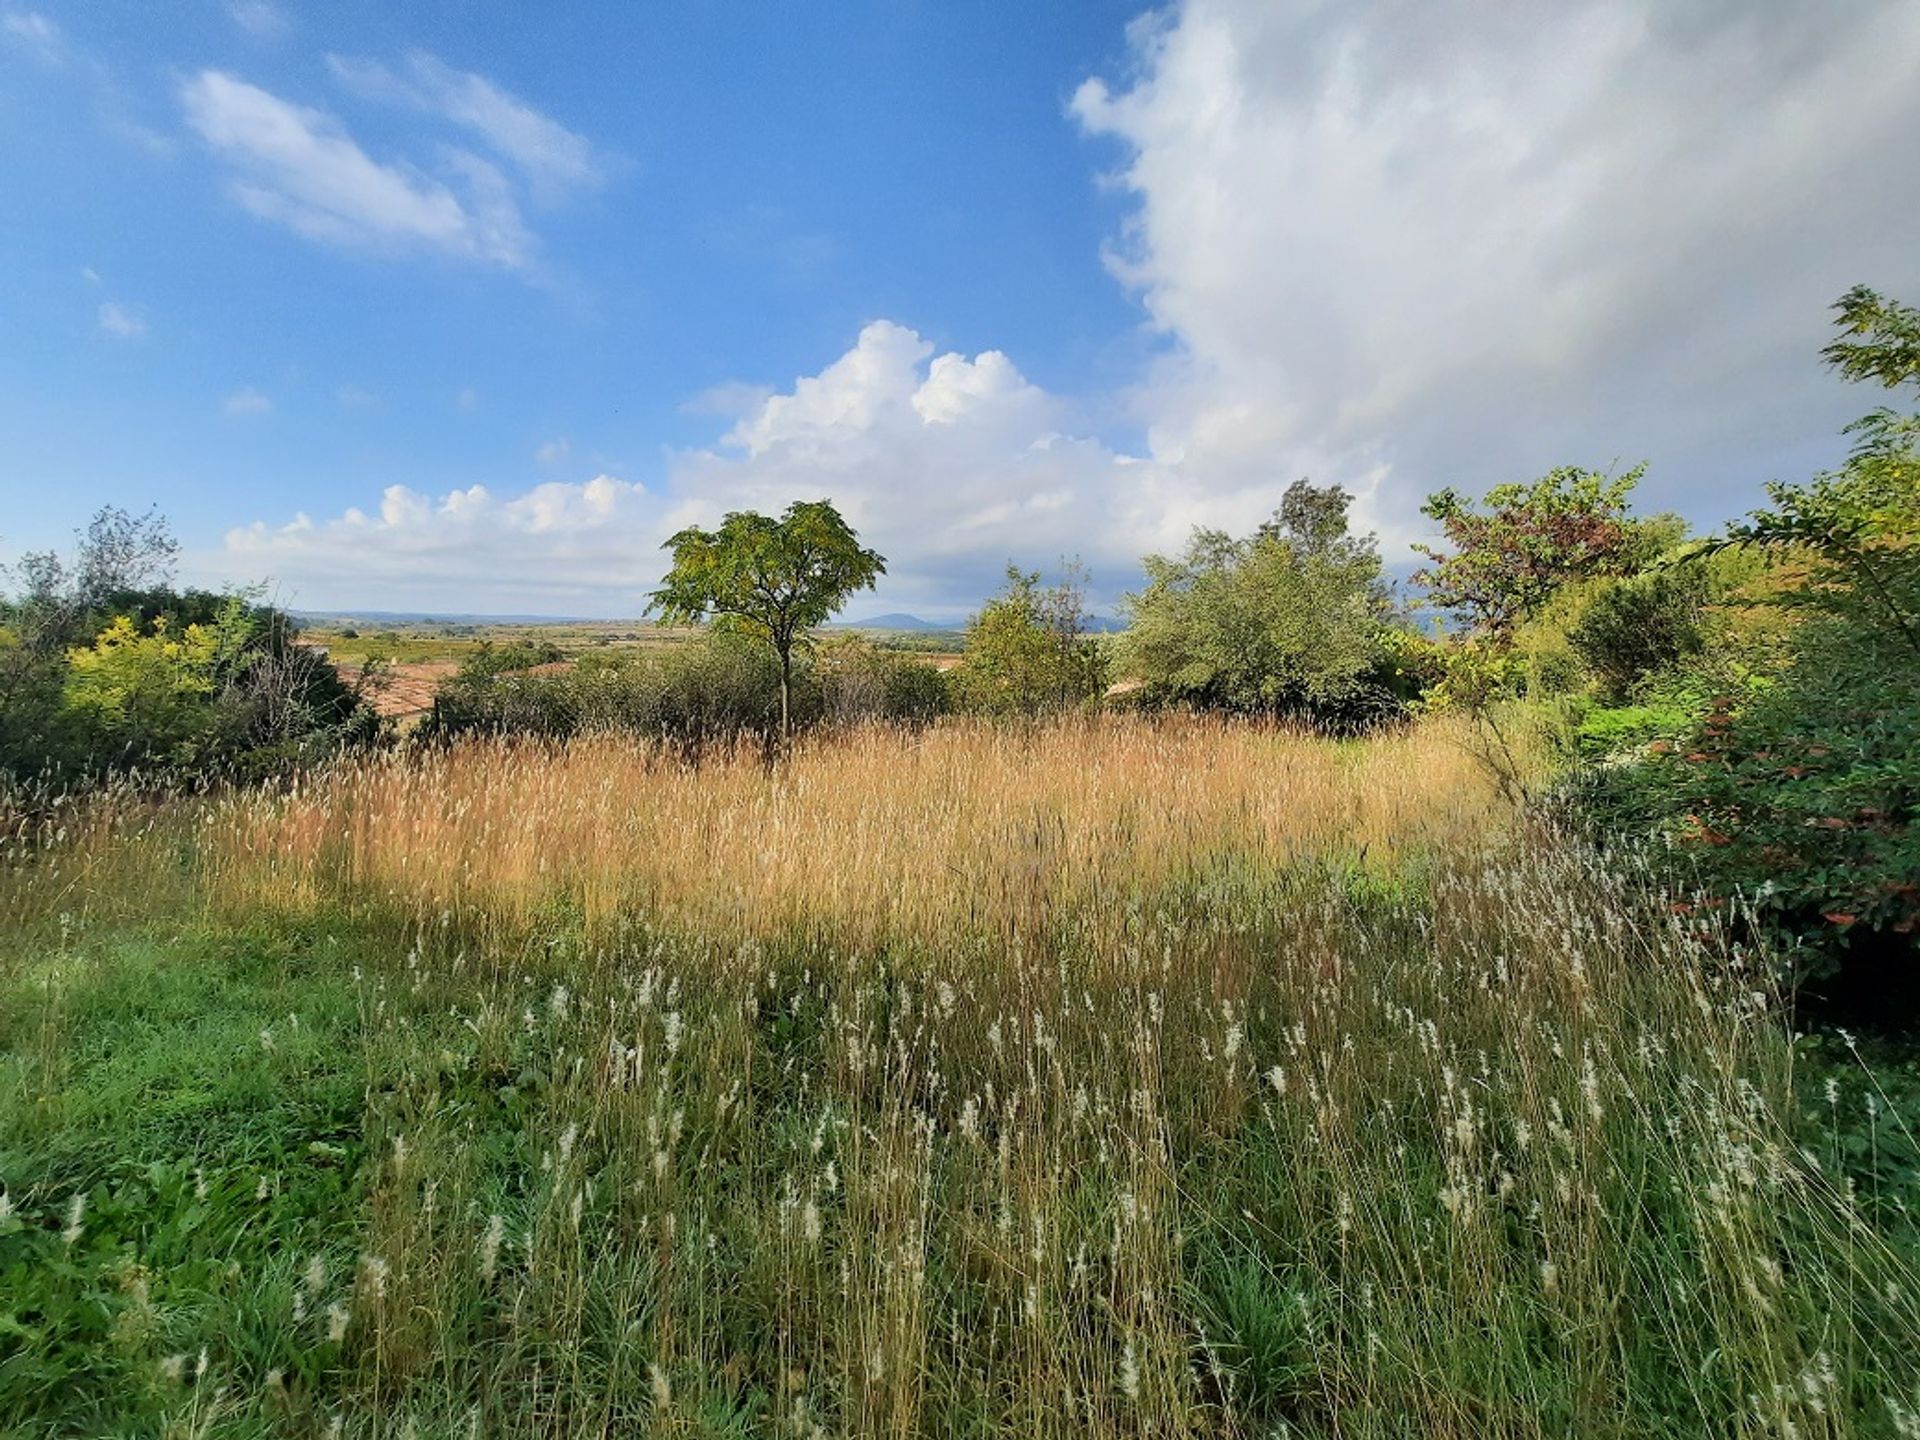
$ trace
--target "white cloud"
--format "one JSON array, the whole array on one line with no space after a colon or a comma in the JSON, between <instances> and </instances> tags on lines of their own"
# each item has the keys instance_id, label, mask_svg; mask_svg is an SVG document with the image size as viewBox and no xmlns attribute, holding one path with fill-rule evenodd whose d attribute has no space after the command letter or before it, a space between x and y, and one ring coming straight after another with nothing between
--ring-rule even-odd
<instances>
[{"instance_id":1,"label":"white cloud","mask_svg":"<svg viewBox=\"0 0 1920 1440\"><path fill-rule=\"evenodd\" d=\"M337 78L361 96L407 104L441 117L478 135L494 153L512 163L543 197L550 198L568 190L595 185L601 178L599 164L589 141L479 74L454 69L426 52L410 54L404 75L376 61L329 55L328 64Z\"/></svg>"},{"instance_id":2,"label":"white cloud","mask_svg":"<svg viewBox=\"0 0 1920 1440\"><path fill-rule=\"evenodd\" d=\"M91 285L99 285L102 277L91 266L81 268L81 277Z\"/></svg>"},{"instance_id":3,"label":"white cloud","mask_svg":"<svg viewBox=\"0 0 1920 1440\"><path fill-rule=\"evenodd\" d=\"M267 0L230 0L227 7L230 18L241 28L257 39L267 41L278 40L290 29L290 21L280 7Z\"/></svg>"},{"instance_id":4,"label":"white cloud","mask_svg":"<svg viewBox=\"0 0 1920 1440\"><path fill-rule=\"evenodd\" d=\"M546 442L539 446L535 452L535 458L538 463L545 465L556 464L568 458L571 452L571 446L568 439L563 436Z\"/></svg>"},{"instance_id":5,"label":"white cloud","mask_svg":"<svg viewBox=\"0 0 1920 1440\"><path fill-rule=\"evenodd\" d=\"M679 408L682 413L692 415L738 417L758 408L775 393L771 387L730 380L699 392L682 402Z\"/></svg>"},{"instance_id":6,"label":"white cloud","mask_svg":"<svg viewBox=\"0 0 1920 1440\"><path fill-rule=\"evenodd\" d=\"M478 408L480 401L478 394L473 388L467 387L459 391L455 398L455 405L460 410L470 412Z\"/></svg>"},{"instance_id":7,"label":"white cloud","mask_svg":"<svg viewBox=\"0 0 1920 1440\"><path fill-rule=\"evenodd\" d=\"M303 514L278 527L257 523L227 532L222 553L209 567L222 576L270 579L298 603L437 609L620 610L636 614L658 579L653 549L663 535L663 507L640 486L603 474L580 483L548 482L506 499L477 484L435 498L399 484L386 486L373 513L350 507L335 519L317 521Z\"/></svg>"},{"instance_id":8,"label":"white cloud","mask_svg":"<svg viewBox=\"0 0 1920 1440\"><path fill-rule=\"evenodd\" d=\"M912 328L878 320L864 328L853 347L818 373L748 404L719 445L674 456L669 475L688 512L709 521L730 508L778 510L794 499L828 497L891 562L885 594L890 603L951 611L978 602L1008 560L1049 567L1062 556L1082 556L1107 594L1131 579L1142 550L1180 545L1193 524L1216 523L1247 507L1248 497L1230 487L1208 494L1166 465L1113 451L1076 423L1069 405L1027 380L1004 353L941 354Z\"/></svg>"},{"instance_id":9,"label":"white cloud","mask_svg":"<svg viewBox=\"0 0 1920 1440\"><path fill-rule=\"evenodd\" d=\"M261 218L278 222L313 240L369 251L428 251L512 267L528 264L533 242L499 171L480 158L459 151L447 156L447 167L459 178L464 194L404 163L385 164L371 158L331 115L289 102L223 72L207 70L184 84L181 97L190 124L235 171L230 190L243 206Z\"/></svg>"},{"instance_id":10,"label":"white cloud","mask_svg":"<svg viewBox=\"0 0 1920 1440\"><path fill-rule=\"evenodd\" d=\"M57 65L64 57L63 40L58 26L44 15L31 11L9 10L0 13L0 36L28 52L44 63Z\"/></svg>"},{"instance_id":11,"label":"white cloud","mask_svg":"<svg viewBox=\"0 0 1920 1440\"><path fill-rule=\"evenodd\" d=\"M378 408L380 402L378 396L359 386L345 383L337 388L335 394L337 403L343 408L353 410L369 410Z\"/></svg>"},{"instance_id":12,"label":"white cloud","mask_svg":"<svg viewBox=\"0 0 1920 1440\"><path fill-rule=\"evenodd\" d=\"M142 337L147 333L148 326L142 310L138 307L110 301L101 304L98 308L98 324L102 332L116 338L131 339Z\"/></svg>"},{"instance_id":13,"label":"white cloud","mask_svg":"<svg viewBox=\"0 0 1920 1440\"><path fill-rule=\"evenodd\" d=\"M1132 30L1136 74L1124 88L1089 80L1070 105L1083 127L1126 146L1117 179L1139 206L1109 265L1140 297L1171 350L1136 394L1155 456L1214 487L1257 476L1384 477L1373 518L1404 527L1426 489L1515 478L1556 463L1652 458L1654 494L1714 517L1743 507L1756 482L1805 458L1787 454L1864 402L1840 393L1815 359L1830 300L1858 280L1910 291L1920 280L1911 198L1920 188L1920 6L1889 0L1815 9L1731 2L1672 7L1647 0L1520 8L1451 0L1416 6L1334 7L1253 0L1193 0Z\"/></svg>"},{"instance_id":14,"label":"white cloud","mask_svg":"<svg viewBox=\"0 0 1920 1440\"><path fill-rule=\"evenodd\" d=\"M271 411L272 405L268 397L252 387L245 387L226 396L222 406L228 416L241 416L265 414Z\"/></svg>"},{"instance_id":15,"label":"white cloud","mask_svg":"<svg viewBox=\"0 0 1920 1440\"><path fill-rule=\"evenodd\" d=\"M660 572L655 547L679 525L825 495L891 562L877 606L950 612L976 602L1008 558L1029 566L1082 555L1103 593L1131 582L1141 553L1179 547L1195 524L1246 530L1299 474L1349 485L1390 560L1405 561L1421 496L1445 483L1477 487L1569 462L1654 461L1649 497L1712 521L1749 504L1761 479L1804 472L1838 452L1837 424L1872 401L1825 376L1816 359L1832 297L1859 280L1900 293L1920 288L1911 209L1920 176L1920 8L1882 0L1821 12L1710 0L1678 10L1646 0L1516 9L1454 0L1387 8L1194 0L1136 25L1127 80L1084 85L1070 107L1084 130L1119 143L1117 182L1137 208L1107 259L1164 340L1164 353L1130 394L1145 453L1117 451L1068 400L1034 385L1002 351L943 354L913 328L877 320L839 358L781 388L716 386L684 408L724 417L712 444L667 456L667 494L551 483L508 500L474 488L439 498L391 491L378 514L234 532L224 562L241 579L264 570L309 586L313 603L631 612ZM426 109L427 78L359 72L358 89L389 83ZM478 122L461 120L515 173L532 173Z\"/></svg>"},{"instance_id":16,"label":"white cloud","mask_svg":"<svg viewBox=\"0 0 1920 1440\"><path fill-rule=\"evenodd\" d=\"M1116 452L1077 427L1070 405L1032 384L1003 353L943 354L908 326L876 320L835 361L777 393L732 386L733 423L711 446L674 453L668 459L671 499L602 477L585 486L548 482L508 501L477 487L432 500L400 486L387 489L378 518L350 509L334 521L234 531L221 562L226 579L295 582L309 603L463 610L635 611L635 598L658 581L660 542L686 523L715 523L728 509L780 510L796 499L831 498L865 539L888 557L890 573L875 604L953 614L971 607L996 584L1007 561L1050 568L1060 557L1079 556L1091 564L1102 601L1131 581L1143 550L1178 548L1194 525L1253 523L1277 502L1266 476L1251 486L1200 485L1176 467Z\"/></svg>"}]
</instances>

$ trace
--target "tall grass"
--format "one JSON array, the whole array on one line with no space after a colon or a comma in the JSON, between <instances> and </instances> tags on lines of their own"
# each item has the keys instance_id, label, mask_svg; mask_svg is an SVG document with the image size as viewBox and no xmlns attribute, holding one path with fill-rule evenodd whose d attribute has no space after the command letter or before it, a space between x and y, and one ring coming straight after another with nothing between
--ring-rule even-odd
<instances>
[{"instance_id":1,"label":"tall grass","mask_svg":"<svg viewBox=\"0 0 1920 1440\"><path fill-rule=\"evenodd\" d=\"M712 935L773 934L799 923L869 945L910 938L932 944L1030 926L1058 909L1126 901L1229 862L1282 867L1298 856L1338 853L1385 868L1395 854L1485 826L1496 810L1468 755L1440 734L1416 733L1349 747L1243 728L1115 723L1016 729L954 724L909 736L881 727L806 746L771 774L754 751L695 768L625 739L583 740L560 748L502 742L467 746L419 762L402 756L340 770L289 797L244 793L210 816L209 890L245 907L328 895L423 911L475 911L500 924L525 924L565 901L592 930L640 914Z\"/></svg>"},{"instance_id":2,"label":"tall grass","mask_svg":"<svg viewBox=\"0 0 1920 1440\"><path fill-rule=\"evenodd\" d=\"M1760 965L1638 882L1523 827L1442 727L1340 745L1252 728L1140 723L870 733L810 743L773 771L749 755L688 769L628 741L466 746L421 759L362 759L293 788L87 822L10 887L20 1088L57 1109L90 1081L88 1015L144 1013L108 936L130 911L277 950L273 968L340 982L259 1043L277 1086L351 1075L351 1133L238 1161L211 1140L159 1130L168 1175L214 1174L211 1201L156 1181L129 1192L87 1147L8 1142L31 1174L11 1202L35 1260L79 1270L69 1205L219 1207L205 1244L134 1216L104 1265L137 1274L146 1318L97 1348L119 1405L187 1433L582 1435L1920 1435L1920 1312L1898 1239L1905 1195L1852 1185L1832 1141L1833 1111L1800 1113L1789 1029ZM200 1244L237 1257L211 1303L165 1287ZM329 1208L295 1205L321 1171L342 1179ZM296 1062L282 1058L302 1024L332 1037Z\"/></svg>"}]
</instances>

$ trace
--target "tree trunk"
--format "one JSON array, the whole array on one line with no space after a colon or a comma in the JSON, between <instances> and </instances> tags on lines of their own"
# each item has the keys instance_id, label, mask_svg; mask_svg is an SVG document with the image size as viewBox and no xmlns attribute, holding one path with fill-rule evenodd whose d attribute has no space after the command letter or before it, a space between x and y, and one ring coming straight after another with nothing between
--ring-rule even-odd
<instances>
[{"instance_id":1,"label":"tree trunk","mask_svg":"<svg viewBox=\"0 0 1920 1440\"><path fill-rule=\"evenodd\" d=\"M780 672L780 735L783 747L790 737L790 690L791 668L791 644L779 647Z\"/></svg>"}]
</instances>

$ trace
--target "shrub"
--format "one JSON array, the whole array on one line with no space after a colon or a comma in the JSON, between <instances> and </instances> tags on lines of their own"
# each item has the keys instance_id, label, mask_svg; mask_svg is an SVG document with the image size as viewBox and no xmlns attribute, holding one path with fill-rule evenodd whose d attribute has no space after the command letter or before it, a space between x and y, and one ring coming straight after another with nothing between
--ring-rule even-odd
<instances>
[{"instance_id":1,"label":"shrub","mask_svg":"<svg viewBox=\"0 0 1920 1440\"><path fill-rule=\"evenodd\" d=\"M780 712L780 675L775 656L741 638L718 632L662 650L591 656L569 672L539 675L485 664L463 672L442 688L422 729L422 738L439 739L476 732L562 738L590 729L616 730L693 745L777 731ZM804 716L817 711L817 700L802 683L797 708Z\"/></svg>"},{"instance_id":2,"label":"shrub","mask_svg":"<svg viewBox=\"0 0 1920 1440\"><path fill-rule=\"evenodd\" d=\"M1808 624L1797 657L1774 682L1748 697L1722 696L1674 742L1657 741L1635 762L1586 779L1580 792L1587 811L1611 830L1650 832L1669 841L1682 865L1677 881L1698 897L1676 902L1716 909L1741 906L1795 953L1795 976L1825 993L1852 962L1910 952L1920 915L1920 693L1920 669L1906 663L1884 635L1833 619ZM1839 989L1856 990L1866 977L1854 974Z\"/></svg>"},{"instance_id":3,"label":"shrub","mask_svg":"<svg viewBox=\"0 0 1920 1440\"><path fill-rule=\"evenodd\" d=\"M176 547L158 516L135 517L110 508L97 515L70 562L52 554L29 555L18 568L19 593L0 604L0 774L73 782L133 766L171 781L196 781L216 776L266 776L379 734L379 720L318 651L300 643L298 629L286 614L241 595L176 590L163 583Z\"/></svg>"},{"instance_id":4,"label":"shrub","mask_svg":"<svg viewBox=\"0 0 1920 1440\"><path fill-rule=\"evenodd\" d=\"M1141 681L1148 700L1251 714L1284 715L1345 727L1397 709L1387 679L1398 671L1388 640L1388 602L1375 541L1348 533L1349 496L1338 487L1317 488L1302 480L1290 488L1274 518L1250 536L1236 538L1219 531L1197 530L1182 557L1147 556L1148 587L1128 599L1132 622L1120 641L1120 664Z\"/></svg>"},{"instance_id":5,"label":"shrub","mask_svg":"<svg viewBox=\"0 0 1920 1440\"><path fill-rule=\"evenodd\" d=\"M462 662L461 675L484 676L531 669L538 666L556 663L565 660L565 653L554 643L522 640L500 644L485 640Z\"/></svg>"},{"instance_id":6,"label":"shrub","mask_svg":"<svg viewBox=\"0 0 1920 1440\"><path fill-rule=\"evenodd\" d=\"M1795 972L1829 996L1862 1003L1884 1020L1920 998L1913 967L1920 918L1920 588L1920 419L1880 410L1851 427L1858 440L1845 467L1804 484L1769 486L1771 505L1730 530L1717 553L1765 556L1774 562L1774 602L1801 617L1776 665L1714 699L1675 744L1653 743L1639 759L1583 778L1572 791L1584 813L1608 832L1658 836L1679 862L1673 883L1692 892L1675 905L1740 909L1794 950ZM1828 348L1827 358L1851 376L1920 386L1920 359L1911 344L1920 314L1856 290L1838 306L1848 339Z\"/></svg>"},{"instance_id":7,"label":"shrub","mask_svg":"<svg viewBox=\"0 0 1920 1440\"><path fill-rule=\"evenodd\" d=\"M906 723L924 723L952 709L951 685L946 675L929 663L902 652L885 650L861 639L840 639L822 645L815 655L812 670L819 688L822 718L835 723L853 723L875 719Z\"/></svg>"},{"instance_id":8,"label":"shrub","mask_svg":"<svg viewBox=\"0 0 1920 1440\"><path fill-rule=\"evenodd\" d=\"M753 640L715 628L690 641L659 649L590 654L569 671L535 675L487 661L469 665L442 687L419 735L427 741L481 733L560 739L591 730L621 732L691 747L746 738L769 739L779 732L780 678L778 658ZM919 724L951 708L946 678L930 665L910 657L878 651L860 640L831 641L793 676L792 716L801 725L881 720Z\"/></svg>"},{"instance_id":9,"label":"shrub","mask_svg":"<svg viewBox=\"0 0 1920 1440\"><path fill-rule=\"evenodd\" d=\"M1033 716L1099 700L1107 685L1105 653L1097 640L1085 633L1084 574L1072 565L1055 586L1042 587L1039 574L1008 566L1005 588L968 622L963 659L952 680L957 700L965 708L987 714Z\"/></svg>"},{"instance_id":10,"label":"shrub","mask_svg":"<svg viewBox=\"0 0 1920 1440\"><path fill-rule=\"evenodd\" d=\"M1706 643L1702 612L1710 597L1709 575L1702 565L1681 565L1614 580L1599 587L1567 638L1607 697L1623 698L1636 683L1657 672L1674 667L1700 653Z\"/></svg>"}]
</instances>

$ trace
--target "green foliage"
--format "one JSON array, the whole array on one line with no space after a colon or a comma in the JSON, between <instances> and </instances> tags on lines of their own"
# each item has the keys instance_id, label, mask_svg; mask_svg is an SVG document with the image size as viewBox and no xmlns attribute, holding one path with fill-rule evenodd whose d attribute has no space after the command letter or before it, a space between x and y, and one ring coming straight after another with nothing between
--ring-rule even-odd
<instances>
[{"instance_id":1,"label":"green foliage","mask_svg":"<svg viewBox=\"0 0 1920 1440\"><path fill-rule=\"evenodd\" d=\"M199 1353L210 1346L227 1356L228 1377L281 1413L335 1364L341 1347L324 1342L324 1314L289 1324L302 1269L319 1256L335 1278L350 1276L363 1183L366 1056L356 1052L360 1018L338 945L258 933L239 937L176 936L163 945L128 936L100 949L60 948L57 985L6 978L6 1026L0 1026L0 1163L10 1202L0 1230L0 1421L10 1433L157 1433L194 1393ZM71 1035L66 1055L44 1046ZM277 1406L267 1377L280 1372Z\"/></svg>"},{"instance_id":2,"label":"green foliage","mask_svg":"<svg viewBox=\"0 0 1920 1440\"><path fill-rule=\"evenodd\" d=\"M729 512L716 532L688 526L665 542L673 554L673 564L651 602L669 623L697 623L717 617L771 646L781 669L781 733L791 730L791 665L795 644L805 645L808 632L827 621L854 592L872 587L885 568L883 556L863 546L829 501L793 502L778 520L753 512Z\"/></svg>"},{"instance_id":3,"label":"green foliage","mask_svg":"<svg viewBox=\"0 0 1920 1440\"><path fill-rule=\"evenodd\" d=\"M1887 298L1865 286L1856 286L1834 304L1841 336L1822 350L1822 357L1848 380L1877 382L1889 390L1911 382L1920 372L1920 309Z\"/></svg>"},{"instance_id":4,"label":"green foliage","mask_svg":"<svg viewBox=\"0 0 1920 1440\"><path fill-rule=\"evenodd\" d=\"M1656 831L1686 858L1685 883L1702 891L1700 904L1723 908L1740 902L1787 943L1802 945L1801 973L1825 980L1875 931L1881 944L1907 944L1920 922L1920 669L1906 660L1904 638L1837 616L1808 621L1796 639L1794 658L1773 682L1749 697L1721 697L1675 741L1656 740L1649 753L1589 780L1588 808L1615 827Z\"/></svg>"},{"instance_id":5,"label":"green foliage","mask_svg":"<svg viewBox=\"0 0 1920 1440\"><path fill-rule=\"evenodd\" d=\"M181 758L191 763L213 723L210 699L236 661L245 639L244 615L234 614L225 625L190 625L177 638L170 634L164 619L155 622L150 632L142 634L127 617L118 617L87 647L70 650L65 704L83 724L90 725L108 747L135 760Z\"/></svg>"},{"instance_id":6,"label":"green foliage","mask_svg":"<svg viewBox=\"0 0 1920 1440\"><path fill-rule=\"evenodd\" d=\"M1451 488L1430 496L1422 513L1441 523L1451 554L1421 544L1413 547L1433 563L1414 577L1428 589L1430 605L1459 616L1476 632L1502 636L1542 607L1567 583L1596 576L1628 574L1673 532L1673 522L1635 520L1629 514L1629 497L1645 472L1644 464L1617 476L1575 467L1561 467L1528 484L1501 484L1488 491L1480 508Z\"/></svg>"},{"instance_id":7,"label":"green foliage","mask_svg":"<svg viewBox=\"0 0 1920 1440\"><path fill-rule=\"evenodd\" d=\"M1649 700L1645 702L1615 706L1598 706L1588 710L1579 718L1576 729L1576 743L1581 758L1589 760L1599 760L1659 742L1674 743L1699 721L1696 706L1670 700Z\"/></svg>"},{"instance_id":8,"label":"green foliage","mask_svg":"<svg viewBox=\"0 0 1920 1440\"><path fill-rule=\"evenodd\" d=\"M1372 537L1348 533L1349 496L1338 487L1316 487L1300 480L1290 487L1276 515L1251 536L1236 538L1219 531L1197 530L1182 557L1146 557L1147 587L1128 599L1132 622L1120 641L1121 667L1142 681L1148 699L1252 714L1285 715L1344 724L1362 722L1394 708L1389 677L1397 674L1379 555Z\"/></svg>"},{"instance_id":9,"label":"green foliage","mask_svg":"<svg viewBox=\"0 0 1920 1440\"><path fill-rule=\"evenodd\" d=\"M1799 618L1765 667L1700 707L1680 734L1657 737L1638 754L1581 779L1573 793L1604 830L1663 837L1680 863L1675 882L1694 893L1683 905L1745 911L1792 952L1797 974L1828 994L1850 994L1886 1017L1898 993L1920 1002L1911 974L1920 922L1920 546L1920 420L1882 410L1851 426L1858 441L1845 467L1807 482L1769 486L1770 506L1735 526L1709 552L1712 565L1744 553L1772 560L1772 604ZM1844 374L1892 386L1920 381L1920 314L1858 289L1837 306L1845 336L1824 353ZM1737 678L1743 666L1726 663L1724 635L1711 642L1704 666Z\"/></svg>"},{"instance_id":10,"label":"green foliage","mask_svg":"<svg viewBox=\"0 0 1920 1440\"><path fill-rule=\"evenodd\" d=\"M566 653L554 643L523 640L500 643L484 640L462 660L459 674L463 677L484 677L516 671L522 671L563 661Z\"/></svg>"},{"instance_id":11,"label":"green foliage","mask_svg":"<svg viewBox=\"0 0 1920 1440\"><path fill-rule=\"evenodd\" d=\"M28 556L15 570L17 593L0 604L0 774L68 782L134 766L173 780L265 776L378 735L378 719L320 653L303 644L287 615L242 596L175 590L162 583L176 547L158 516L133 517L109 507L94 519L71 562L50 553Z\"/></svg>"},{"instance_id":12,"label":"green foliage","mask_svg":"<svg viewBox=\"0 0 1920 1440\"><path fill-rule=\"evenodd\" d=\"M1008 566L1006 586L968 623L963 659L953 678L956 694L962 707L987 714L1034 716L1098 700L1106 688L1105 654L1099 642L1085 633L1084 578L1076 566L1068 566L1060 583L1043 588L1039 573Z\"/></svg>"},{"instance_id":13,"label":"green foliage","mask_svg":"<svg viewBox=\"0 0 1920 1440\"><path fill-rule=\"evenodd\" d=\"M1797 655L1777 680L1746 699L1723 697L1676 739L1656 739L1642 757L1588 780L1587 808L1617 828L1659 832L1684 862L1679 878L1707 909L1742 905L1797 954L1800 977L1828 980L1861 948L1908 948L1920 917L1920 670L1901 662L1901 644L1864 627L1824 618L1809 623L1797 641Z\"/></svg>"},{"instance_id":14,"label":"green foliage","mask_svg":"<svg viewBox=\"0 0 1920 1440\"><path fill-rule=\"evenodd\" d=\"M711 744L769 740L780 732L783 681L776 658L756 639L716 627L696 639L656 649L590 653L568 671L538 674L490 665L469 667L442 686L418 736L434 743L467 734L522 735L556 740L591 731L621 731L694 751ZM823 641L815 655L790 676L789 717L793 726L873 720L922 723L951 708L946 679L930 665L906 655L884 652L851 637Z\"/></svg>"},{"instance_id":15,"label":"green foliage","mask_svg":"<svg viewBox=\"0 0 1920 1440\"><path fill-rule=\"evenodd\" d=\"M1571 645L1608 699L1624 698L1643 678L1678 666L1700 653L1707 642L1703 611L1711 596L1708 572L1699 565L1680 565L1624 577L1600 585L1567 635Z\"/></svg>"},{"instance_id":16,"label":"green foliage","mask_svg":"<svg viewBox=\"0 0 1920 1440\"><path fill-rule=\"evenodd\" d=\"M859 638L850 637L821 642L813 658L812 678L819 687L822 718L841 724L877 719L910 724L928 722L953 708L952 687L945 673L910 654L883 648Z\"/></svg>"},{"instance_id":17,"label":"green foliage","mask_svg":"<svg viewBox=\"0 0 1920 1440\"><path fill-rule=\"evenodd\" d=\"M421 740L437 741L474 733L560 738L592 730L616 730L692 747L775 733L781 716L781 677L776 659L764 646L738 635L715 631L691 642L655 650L590 655L569 672L543 674L489 667L464 671L442 686L419 733ZM796 710L802 719L810 719L817 702L803 685Z\"/></svg>"}]
</instances>

